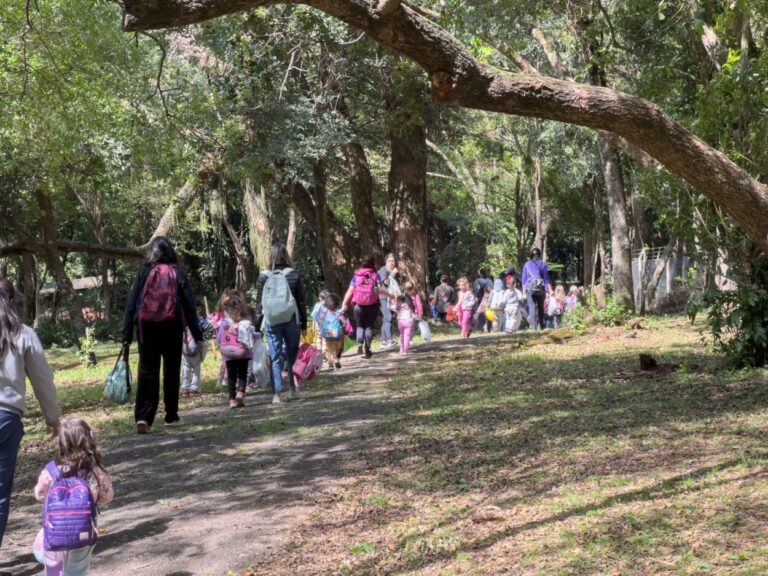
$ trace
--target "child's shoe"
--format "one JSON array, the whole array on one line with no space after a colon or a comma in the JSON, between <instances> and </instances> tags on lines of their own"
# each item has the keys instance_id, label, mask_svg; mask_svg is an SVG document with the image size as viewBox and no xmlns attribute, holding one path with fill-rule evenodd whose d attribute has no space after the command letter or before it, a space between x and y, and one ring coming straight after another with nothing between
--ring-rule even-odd
<instances>
[{"instance_id":1,"label":"child's shoe","mask_svg":"<svg viewBox=\"0 0 768 576\"><path fill-rule=\"evenodd\" d=\"M234 399L230 399L229 402L229 409L236 409L238 406L237 401Z\"/></svg>"},{"instance_id":2,"label":"child's shoe","mask_svg":"<svg viewBox=\"0 0 768 576\"><path fill-rule=\"evenodd\" d=\"M190 396L190 391L186 389L183 389L181 392L181 397L182 397L186 398Z\"/></svg>"},{"instance_id":3,"label":"child's shoe","mask_svg":"<svg viewBox=\"0 0 768 576\"><path fill-rule=\"evenodd\" d=\"M244 407L245 405L244 399L245 397L245 392L242 390L238 390L236 394L236 400L235 398L236 406L239 407Z\"/></svg>"},{"instance_id":4,"label":"child's shoe","mask_svg":"<svg viewBox=\"0 0 768 576\"><path fill-rule=\"evenodd\" d=\"M340 361L337 360L335 363L335 367L336 369L340 369L342 367Z\"/></svg>"}]
</instances>

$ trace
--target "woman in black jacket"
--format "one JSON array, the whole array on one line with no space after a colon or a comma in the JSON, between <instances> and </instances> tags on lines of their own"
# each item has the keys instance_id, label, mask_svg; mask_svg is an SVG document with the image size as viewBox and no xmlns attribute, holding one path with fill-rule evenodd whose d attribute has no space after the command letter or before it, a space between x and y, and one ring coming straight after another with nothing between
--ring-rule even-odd
<instances>
[{"instance_id":1,"label":"woman in black jacket","mask_svg":"<svg viewBox=\"0 0 768 576\"><path fill-rule=\"evenodd\" d=\"M127 303L123 331L123 341L125 348L129 347L133 339L134 326L137 327L139 356L138 379L135 408L136 433L146 434L152 426L159 404L160 368L162 359L163 373L163 393L165 408L165 426L179 425L178 405L183 335L185 326L189 328L195 341L202 343L203 338L199 325L194 301L186 274L178 265L178 258L170 242L164 237L156 237L151 242L147 256L147 263L139 269Z\"/></svg>"},{"instance_id":2,"label":"woman in black jacket","mask_svg":"<svg viewBox=\"0 0 768 576\"><path fill-rule=\"evenodd\" d=\"M275 243L271 248L269 262L269 270L262 271L258 280L258 296L254 311L256 329L262 331L266 338L269 350L272 369L274 390L273 403L281 403L283 388L282 375L283 363L287 364L286 368L292 397L299 398L298 387L292 370L299 348L301 333L307 329L307 314L304 291L299 273L292 268L291 258L285 245L281 243ZM275 294L280 291L278 283L287 282L294 304L288 311L288 303L278 303L270 306L281 309L281 316L285 315L285 321L274 322L270 323L269 310L265 310L265 287L269 279L275 277L273 284Z\"/></svg>"}]
</instances>

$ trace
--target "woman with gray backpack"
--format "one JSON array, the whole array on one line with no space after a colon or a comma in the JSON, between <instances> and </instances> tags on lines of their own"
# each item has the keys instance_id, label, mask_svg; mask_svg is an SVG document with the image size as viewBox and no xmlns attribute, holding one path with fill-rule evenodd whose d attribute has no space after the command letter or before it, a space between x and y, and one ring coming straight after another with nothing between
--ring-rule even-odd
<instances>
[{"instance_id":1,"label":"woman with gray backpack","mask_svg":"<svg viewBox=\"0 0 768 576\"><path fill-rule=\"evenodd\" d=\"M258 281L258 297L254 308L255 326L263 332L267 340L271 362L274 388L273 403L281 403L283 395L283 383L282 374L283 368L287 369L291 398L299 398L298 384L293 374L293 367L299 348L301 333L307 329L307 317L305 299L301 278L298 272L292 268L291 258L285 245L281 243L275 243L271 249L269 259L269 269L261 272Z\"/></svg>"}]
</instances>

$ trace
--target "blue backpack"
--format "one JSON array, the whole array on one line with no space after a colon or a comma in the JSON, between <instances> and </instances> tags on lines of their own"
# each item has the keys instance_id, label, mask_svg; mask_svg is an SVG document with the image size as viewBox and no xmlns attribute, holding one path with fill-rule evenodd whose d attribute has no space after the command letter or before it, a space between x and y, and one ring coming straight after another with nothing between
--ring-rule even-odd
<instances>
[{"instance_id":1,"label":"blue backpack","mask_svg":"<svg viewBox=\"0 0 768 576\"><path fill-rule=\"evenodd\" d=\"M320 334L323 339L332 340L341 340L344 336L344 327L340 315L336 312L327 311L322 317L322 322L320 326Z\"/></svg>"},{"instance_id":2,"label":"blue backpack","mask_svg":"<svg viewBox=\"0 0 768 576\"><path fill-rule=\"evenodd\" d=\"M44 504L42 516L44 543L44 549L50 551L66 551L94 545L97 539L96 522L97 508L87 480L76 474L64 476L53 460L46 465L46 469L53 479L53 483L49 490Z\"/></svg>"}]
</instances>

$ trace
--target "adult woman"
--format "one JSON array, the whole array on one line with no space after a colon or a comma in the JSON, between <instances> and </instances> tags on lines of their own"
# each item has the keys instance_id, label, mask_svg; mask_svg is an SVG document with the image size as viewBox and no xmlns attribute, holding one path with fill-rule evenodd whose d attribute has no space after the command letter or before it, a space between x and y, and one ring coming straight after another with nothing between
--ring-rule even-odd
<instances>
[{"instance_id":1,"label":"adult woman","mask_svg":"<svg viewBox=\"0 0 768 576\"><path fill-rule=\"evenodd\" d=\"M13 308L15 293L12 283L6 279L0 279L0 546L6 528L10 505L10 499L18 450L23 433L22 416L25 410L26 379L29 378L47 424L54 434L58 436L59 420L59 411L52 373L45 358L41 343L33 329L21 323Z\"/></svg>"},{"instance_id":2,"label":"adult woman","mask_svg":"<svg viewBox=\"0 0 768 576\"><path fill-rule=\"evenodd\" d=\"M254 309L255 325L258 330L260 326L267 339L270 355L274 387L273 403L281 403L283 389L282 372L284 362L283 351L284 347L291 397L298 398L299 394L297 384L292 369L299 349L300 335L307 327L307 319L305 299L301 278L298 272L292 268L292 261L285 244L275 243L271 249L269 259L269 269L260 274L258 282L258 298ZM286 282L290 293L285 288Z\"/></svg>"},{"instance_id":3,"label":"adult woman","mask_svg":"<svg viewBox=\"0 0 768 576\"><path fill-rule=\"evenodd\" d=\"M380 308L383 318L381 329L381 348L388 348L393 345L392 326L393 315L390 306L390 298L380 295ZM393 292L390 288L390 284L393 280L397 272L397 261L395 255L390 253L385 257L385 266L379 269L378 274L379 280L386 290Z\"/></svg>"},{"instance_id":4,"label":"adult woman","mask_svg":"<svg viewBox=\"0 0 768 576\"><path fill-rule=\"evenodd\" d=\"M355 271L344 299L342 308L347 309L350 305L354 306L354 314L357 331L358 354L362 354L364 349L366 359L372 356L371 346L373 334L373 328L381 305L380 300L383 295L387 300L392 296L382 285L378 274L374 268L375 264L373 256L368 255L363 257L360 267Z\"/></svg>"},{"instance_id":5,"label":"adult woman","mask_svg":"<svg viewBox=\"0 0 768 576\"><path fill-rule=\"evenodd\" d=\"M522 282L524 293L527 299L528 305L528 320L532 329L544 329L545 316L544 303L546 296L552 292L552 288L549 279L547 264L542 259L542 253L539 248L535 247L531 250L530 259L524 264L522 275Z\"/></svg>"},{"instance_id":6,"label":"adult woman","mask_svg":"<svg viewBox=\"0 0 768 576\"><path fill-rule=\"evenodd\" d=\"M195 341L201 346L203 338L199 325L194 301L186 273L178 265L178 257L170 242L164 237L155 237L150 244L147 255L147 261L138 271L127 302L123 330L123 345L129 347L133 338L134 326L137 326L139 356L138 379L135 407L136 433L147 434L153 424L159 403L160 371L162 360L163 376L163 395L165 410L165 426L171 426L181 424L178 409L182 345L185 326L189 328Z\"/></svg>"}]
</instances>

